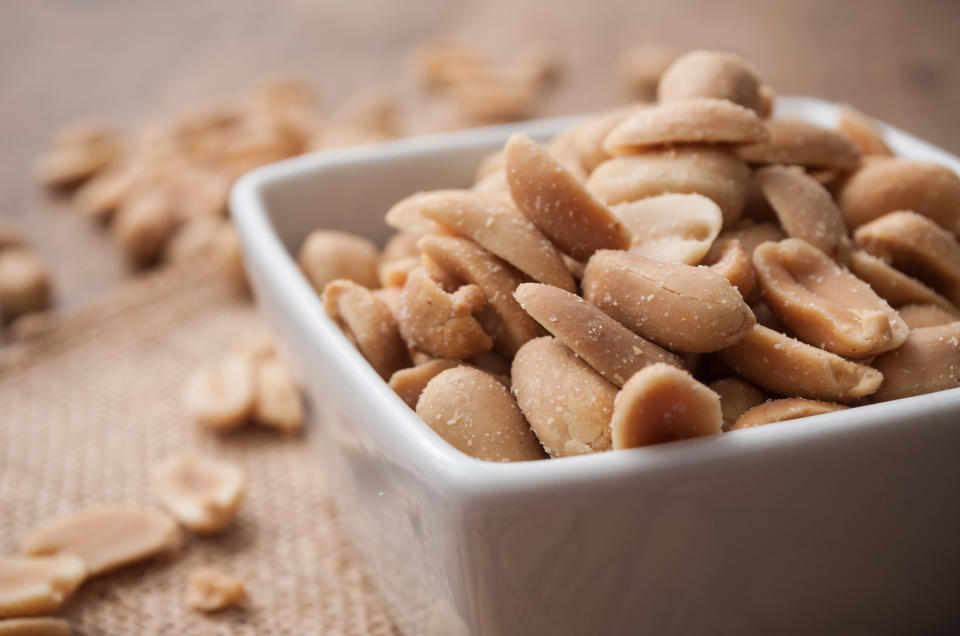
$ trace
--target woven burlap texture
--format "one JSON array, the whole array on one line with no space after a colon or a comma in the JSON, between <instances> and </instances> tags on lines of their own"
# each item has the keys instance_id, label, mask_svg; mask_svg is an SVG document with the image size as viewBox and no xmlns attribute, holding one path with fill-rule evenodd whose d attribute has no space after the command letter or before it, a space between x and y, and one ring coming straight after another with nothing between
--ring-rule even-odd
<instances>
[{"instance_id":1,"label":"woven burlap texture","mask_svg":"<svg viewBox=\"0 0 960 636\"><path fill-rule=\"evenodd\" d=\"M39 523L102 504L159 505L149 486L148 469L156 459L188 448L237 463L247 474L247 491L237 522L223 535L205 538L190 535L178 551L87 581L61 611L80 635L218 635L395 634L395 630L337 523L322 468L314 457L307 435L290 437L253 427L220 437L200 430L184 415L179 399L184 378L198 363L215 358L244 335L262 328L251 301L207 267L196 264L160 272L133 283L105 300L73 314L20 344L0 349L0 553L16 552L23 537ZM245 578L250 599L246 608L205 616L189 610L183 601L189 573L200 566L211 566Z\"/></svg>"}]
</instances>

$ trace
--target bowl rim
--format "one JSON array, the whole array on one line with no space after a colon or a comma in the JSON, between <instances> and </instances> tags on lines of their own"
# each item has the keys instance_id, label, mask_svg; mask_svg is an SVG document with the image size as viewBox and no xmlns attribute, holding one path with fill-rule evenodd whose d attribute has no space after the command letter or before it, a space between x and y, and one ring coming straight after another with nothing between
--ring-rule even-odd
<instances>
[{"instance_id":1,"label":"bowl rim","mask_svg":"<svg viewBox=\"0 0 960 636\"><path fill-rule=\"evenodd\" d=\"M542 461L498 463L479 460L456 450L431 429L384 382L326 314L320 300L275 231L265 200L265 193L288 182L319 174L329 167L349 162L361 170L365 163L404 160L424 153L462 150L502 143L511 134L522 130L534 137L546 137L585 117L578 115L457 131L308 154L260 167L239 178L230 193L231 212L247 262L257 262L267 283L282 297L306 332L321 345L332 366L339 370L351 389L367 397L365 401L378 420L377 442L388 443L426 477L438 479L481 497L495 492L532 493L547 487L571 489L594 488L602 483L638 479L645 473L697 464L736 461L750 455L794 445L823 444L846 436L883 435L892 428L908 424L920 428L935 415L953 411L960 413L960 388L859 407L741 431L616 452L587 454ZM904 156L936 160L960 174L960 158L883 122L877 122L891 148ZM815 98L786 96L778 98L776 115L797 116L822 125L833 125L839 105Z\"/></svg>"}]
</instances>

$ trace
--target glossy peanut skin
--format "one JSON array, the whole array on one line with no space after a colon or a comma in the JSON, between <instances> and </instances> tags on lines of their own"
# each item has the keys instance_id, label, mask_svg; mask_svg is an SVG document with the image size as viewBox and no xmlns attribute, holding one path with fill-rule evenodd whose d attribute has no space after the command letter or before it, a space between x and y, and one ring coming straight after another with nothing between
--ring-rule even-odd
<instances>
[{"instance_id":1,"label":"glossy peanut skin","mask_svg":"<svg viewBox=\"0 0 960 636\"><path fill-rule=\"evenodd\" d=\"M875 401L885 401L960 387L960 322L955 321L943 325L913 329L906 341L900 348L877 357L873 364L884 376L884 381L874 396Z\"/></svg>"}]
</instances>

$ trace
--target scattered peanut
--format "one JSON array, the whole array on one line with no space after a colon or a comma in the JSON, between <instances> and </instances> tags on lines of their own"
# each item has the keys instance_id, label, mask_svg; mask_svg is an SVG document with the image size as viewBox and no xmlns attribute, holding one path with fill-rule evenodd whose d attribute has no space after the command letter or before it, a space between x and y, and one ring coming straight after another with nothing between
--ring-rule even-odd
<instances>
[{"instance_id":1,"label":"scattered peanut","mask_svg":"<svg viewBox=\"0 0 960 636\"><path fill-rule=\"evenodd\" d=\"M164 506L181 525L196 533L207 534L220 532L230 524L235 517L244 492L244 478L239 468L229 463L188 453L183 453L162 459L150 470L154 490Z\"/></svg>"},{"instance_id":2,"label":"scattered peanut","mask_svg":"<svg viewBox=\"0 0 960 636\"><path fill-rule=\"evenodd\" d=\"M45 615L55 612L84 580L87 574L87 568L79 558L68 554L49 557L0 556L0 618L9 618Z\"/></svg>"},{"instance_id":3,"label":"scattered peanut","mask_svg":"<svg viewBox=\"0 0 960 636\"><path fill-rule=\"evenodd\" d=\"M848 407L838 404L800 398L786 398L766 402L752 408L741 415L736 421L731 430L738 430L778 422L803 418L846 409Z\"/></svg>"},{"instance_id":4,"label":"scattered peanut","mask_svg":"<svg viewBox=\"0 0 960 636\"><path fill-rule=\"evenodd\" d=\"M126 257L133 265L143 267L156 262L162 255L166 244L174 234L178 225L175 211L167 193L161 190L156 189L140 193L124 202L117 210L113 228L114 238Z\"/></svg>"},{"instance_id":5,"label":"scattered peanut","mask_svg":"<svg viewBox=\"0 0 960 636\"><path fill-rule=\"evenodd\" d=\"M258 424L288 433L298 431L303 428L305 416L300 393L293 379L283 364L275 356L256 363L255 376L256 396L252 416Z\"/></svg>"},{"instance_id":6,"label":"scattered peanut","mask_svg":"<svg viewBox=\"0 0 960 636\"><path fill-rule=\"evenodd\" d=\"M254 363L248 355L228 354L221 360L203 365L197 369L187 378L183 392L183 402L186 410L197 423L212 430L221 431L234 429L242 425L253 411L256 395L254 369Z\"/></svg>"},{"instance_id":7,"label":"scattered peanut","mask_svg":"<svg viewBox=\"0 0 960 636\"><path fill-rule=\"evenodd\" d=\"M191 573L186 598L187 605L192 609L203 612L215 612L243 604L247 599L244 581L238 577L231 576L210 568L201 568Z\"/></svg>"}]
</instances>

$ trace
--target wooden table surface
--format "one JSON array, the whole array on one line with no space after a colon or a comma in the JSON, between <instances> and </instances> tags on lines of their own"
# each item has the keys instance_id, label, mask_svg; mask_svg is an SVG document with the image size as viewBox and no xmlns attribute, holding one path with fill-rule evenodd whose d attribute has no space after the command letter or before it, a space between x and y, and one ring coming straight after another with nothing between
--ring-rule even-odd
<instances>
[{"instance_id":1,"label":"wooden table surface","mask_svg":"<svg viewBox=\"0 0 960 636\"><path fill-rule=\"evenodd\" d=\"M0 6L0 214L20 226L39 247L52 268L61 307L73 307L108 290L130 274L102 230L71 214L67 204L41 192L30 177L30 165L52 127L79 116L91 116L129 126L184 106L237 94L273 71L294 71L316 78L324 103L330 105L369 84L409 94L414 84L406 55L417 43L440 36L460 40L490 52L511 51L533 38L552 43L564 62L563 80L543 103L542 115L595 109L625 101L627 96L614 60L625 45L640 42L666 43L680 50L708 47L737 51L756 63L767 81L782 94L809 94L846 102L960 153L960 2L953 0L806 0L797 3L778 0L678 0L658 4L627 0L562 2L499 0L469 2L364 0L272 0L268 2L205 0L166 2L91 0L8 0Z\"/></svg>"}]
</instances>

